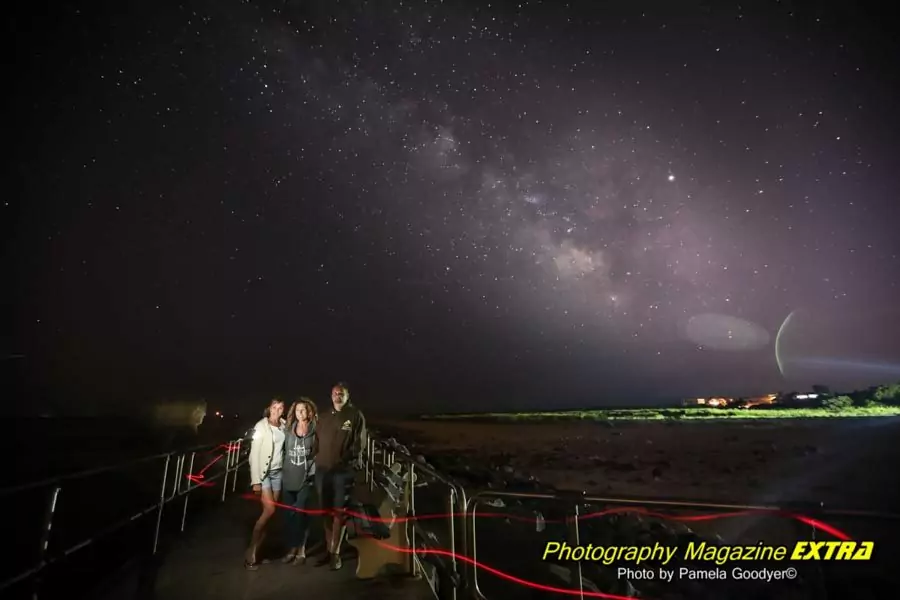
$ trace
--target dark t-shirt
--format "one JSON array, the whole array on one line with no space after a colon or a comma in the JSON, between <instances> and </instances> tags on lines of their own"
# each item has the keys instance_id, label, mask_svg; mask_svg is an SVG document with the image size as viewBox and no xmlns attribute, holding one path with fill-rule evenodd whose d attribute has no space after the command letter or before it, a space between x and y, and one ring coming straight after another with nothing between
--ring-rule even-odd
<instances>
[{"instance_id":1,"label":"dark t-shirt","mask_svg":"<svg viewBox=\"0 0 900 600\"><path fill-rule=\"evenodd\" d=\"M328 470L335 469L350 469L362 451L361 445L365 424L364 416L361 411L351 404L346 404L341 411L336 411L332 408L330 412L320 416L316 431L318 438L318 448L315 461L317 468Z\"/></svg>"}]
</instances>

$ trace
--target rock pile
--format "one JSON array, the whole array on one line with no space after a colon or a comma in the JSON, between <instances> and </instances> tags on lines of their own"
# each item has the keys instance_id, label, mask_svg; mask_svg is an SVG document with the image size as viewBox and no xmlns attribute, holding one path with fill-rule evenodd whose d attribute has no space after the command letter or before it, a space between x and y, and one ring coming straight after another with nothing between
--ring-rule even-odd
<instances>
[{"instance_id":1,"label":"rock pile","mask_svg":"<svg viewBox=\"0 0 900 600\"><path fill-rule=\"evenodd\" d=\"M548 541L575 543L572 519L577 498L569 495L569 499L555 503L524 498L488 497L478 503L474 527L479 562L519 578L544 586L578 588L578 566L571 562L555 562L541 560ZM645 578L630 578L617 572L620 565L604 565L598 562L581 562L581 581L585 590L636 597L676 599L735 598L814 598L814 587L804 579L768 582L735 580L731 577L718 581L678 578L671 582ZM383 442L385 447L405 454L460 483L470 494L475 491L557 493L555 489L528 474L528 465L517 464L517 457L501 452L487 455L463 452L431 453L427 460L416 443L404 445L392 437ZM658 544L683 548L691 541L719 545L723 540L702 536L686 525L632 513L618 513L582 521L579 530L580 545L609 546L638 546ZM546 597L547 593L507 581L479 569L477 575L479 588L487 598L519 598ZM677 557L665 567L670 570L684 567L696 570L709 570L714 564L685 564ZM594 463L601 462L603 467L627 470L635 468L624 462L609 461L599 457L587 457ZM437 494L429 503L428 494L417 492L417 506L421 511L426 504L442 502ZM541 461L541 466L552 460L567 458L561 449L552 449ZM653 477L662 477L667 467L664 462L656 466ZM604 508L580 504L580 513L585 514ZM640 567L658 573L660 564L649 563ZM782 563L771 568L786 568Z\"/></svg>"}]
</instances>

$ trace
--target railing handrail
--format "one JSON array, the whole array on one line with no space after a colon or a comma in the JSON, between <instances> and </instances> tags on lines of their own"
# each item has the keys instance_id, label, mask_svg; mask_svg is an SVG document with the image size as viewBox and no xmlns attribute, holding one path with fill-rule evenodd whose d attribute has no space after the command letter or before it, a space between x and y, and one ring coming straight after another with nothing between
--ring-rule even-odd
<instances>
[{"instance_id":1,"label":"railing handrail","mask_svg":"<svg viewBox=\"0 0 900 600\"><path fill-rule=\"evenodd\" d=\"M581 504L597 504L652 507L667 507L683 510L744 511L795 513L802 511L805 516L817 515L836 517L871 518L900 522L900 514L862 509L827 508L821 503L749 504L663 497L616 498L576 491L558 490L543 492L522 492L477 488L469 492L464 484L415 457L396 443L388 443L374 431L369 435L364 456L367 479L374 484L376 465L388 469L396 462L408 463L408 491L411 497L408 522L414 535L417 528L415 497L415 473L419 472L449 488L450 512L448 516L451 553L451 572L454 598L457 586L472 590L476 597L480 595L476 568L465 562L457 562L456 555L475 560L477 551L473 517L477 506L488 498L503 498L570 503L578 516ZM166 459L160 496L156 502L130 516L109 525L96 528L91 537L59 552L48 555L44 539L41 560L33 567L0 584L1 590L19 581L37 577L49 566L138 518L157 512L157 537L164 507L177 498L185 497L181 526L183 531L189 495L197 489L223 477L222 500L226 497L229 479L232 475L231 490L235 490L239 470L247 461L241 458L241 450L247 448L246 437L225 442L203 444L142 457L116 464L45 479L0 490L0 497L30 490L53 487L46 532L55 509L56 496L64 483L107 472L122 470L155 460ZM200 483L189 477L195 453L225 447L224 470L207 477ZM168 485L169 464L174 464L174 485ZM376 464L376 454L380 454L383 465ZM185 476L190 481L183 487ZM190 455L190 465L184 464Z\"/></svg>"},{"instance_id":2,"label":"railing handrail","mask_svg":"<svg viewBox=\"0 0 900 600\"><path fill-rule=\"evenodd\" d=\"M401 456L408 461L416 465L416 469L425 471L428 475L437 479L446 485L457 488L460 490L464 487L460 482L456 481L452 478L438 471L430 465L419 461L406 451L396 448L390 446L376 437L372 436L373 441L375 445L379 446L383 449Z\"/></svg>"},{"instance_id":3,"label":"railing handrail","mask_svg":"<svg viewBox=\"0 0 900 600\"><path fill-rule=\"evenodd\" d=\"M805 515L816 515L893 520L900 520L900 513L858 509L829 508L820 503L787 503L780 505L753 505L730 502L716 502L693 499L685 499L674 497L643 497L619 498L589 495L585 492L570 492L562 489L556 493L520 492L486 489L471 493L468 500L472 501L485 496L589 503L669 507L683 509L705 509L783 513L803 511Z\"/></svg>"},{"instance_id":4,"label":"railing handrail","mask_svg":"<svg viewBox=\"0 0 900 600\"><path fill-rule=\"evenodd\" d=\"M0 591L25 580L38 578L48 567L104 537L152 513L157 513L152 550L156 554L162 515L166 505L179 498L184 498L180 530L184 530L189 498L192 492L216 480L223 479L222 500L225 499L229 475L234 474L232 481L232 492L236 487L237 472L247 460L240 457L243 442L249 438L238 438L222 442L203 444L134 459L110 466L91 469L0 490L0 497L35 489L50 488L48 507L42 530L39 560L31 567L24 570L0 583ZM64 483L78 480L89 476L136 466L160 459L165 459L160 492L157 501L148 506L130 511L130 515L119 519L113 523L93 528L90 535L71 546L52 552L48 550L49 537L59 495ZM194 460L196 453L224 447L224 470L203 478L202 482L195 480L193 474ZM170 483L169 470L175 456L173 475ZM188 456L190 460L185 473L185 468ZM189 481L185 487L183 479Z\"/></svg>"},{"instance_id":5,"label":"railing handrail","mask_svg":"<svg viewBox=\"0 0 900 600\"><path fill-rule=\"evenodd\" d=\"M405 521L407 529L407 539L413 549L432 545L429 539L417 539L416 531L421 527L416 519L416 488L417 472L421 472L449 488L447 522L449 528L450 574L451 600L457 600L457 587L468 585L467 568L456 556L468 556L467 531L465 509L467 501L465 488L458 482L429 465L418 460L405 450L398 448L396 443L391 445L377 439L377 432L373 432L366 444L366 478L372 486L375 482L376 452L380 451L384 468L389 470L395 462L407 463L406 486L408 516L414 518ZM424 567L421 559L417 553L413 550L411 562L411 574L417 576ZM428 583L435 595L439 593L430 579ZM446 551L446 547L437 548ZM463 566L463 573L458 569Z\"/></svg>"},{"instance_id":6,"label":"railing handrail","mask_svg":"<svg viewBox=\"0 0 900 600\"><path fill-rule=\"evenodd\" d=\"M222 442L203 444L191 447L163 452L131 459L118 463L50 477L4 488L0 488L0 498L26 491L43 488L75 480L110 472L117 471L148 462L182 454L194 453L210 449L214 449L223 446ZM246 442L251 438L248 437L231 439L228 443L237 443L238 440Z\"/></svg>"},{"instance_id":7,"label":"railing handrail","mask_svg":"<svg viewBox=\"0 0 900 600\"><path fill-rule=\"evenodd\" d=\"M697 511L787 514L813 518L818 517L865 519L900 522L900 514L886 511L850 508L831 508L820 502L793 502L752 504L729 501L718 501L669 497L646 497L614 498L605 494L561 489L544 492L522 492L468 487L439 471L434 467L415 458L396 443L390 444L374 438L367 447L367 475L375 479L375 467L383 460L385 468L398 461L408 463L408 492L411 496L408 516L413 518L408 522L414 539L416 530L422 526L417 524L417 507L414 499L416 495L413 473L420 470L451 489L449 501L452 512L457 505L462 509L458 515L448 515L451 558L450 564L444 567L443 577L450 576L440 586L449 584L452 590L452 599L456 600L458 588L477 600L486 600L479 583L477 562L478 558L478 546L475 528L477 506L489 498L530 499L542 502L565 502L574 516L574 534L577 543L581 543L580 525L583 505L600 504L616 507L668 508L680 511ZM580 562L578 563L578 576L580 597L585 597ZM415 547L427 548L433 544L427 539L418 538ZM422 563L414 549L413 569L422 568ZM813 527L812 539L816 539L814 523L804 520L802 526ZM382 460L376 460L375 452L382 453ZM461 527L457 529L453 525L458 520ZM458 562L456 556L462 556L466 559ZM432 530L430 538L437 541Z\"/></svg>"},{"instance_id":8,"label":"railing handrail","mask_svg":"<svg viewBox=\"0 0 900 600\"><path fill-rule=\"evenodd\" d=\"M479 584L478 547L476 528L478 503L487 504L486 498L510 498L565 502L569 503L574 517L571 522L574 529L575 543L581 544L581 514L579 507L584 504L599 504L650 507L650 506L667 507L684 510L705 510L743 512L798 513L799 507L790 508L775 506L748 505L733 503L728 504L699 501L688 501L661 499L611 498L574 493L551 494L547 493L509 492L498 490L481 490L471 495L465 505L465 522L467 539L471 545L471 553L468 558L472 561L462 573L476 600L488 600ZM820 516L830 517L873 518L883 520L900 521L900 514L874 511L820 508L811 510L804 508L803 517ZM582 560L576 563L579 597L585 598ZM811 522L805 521L801 524L813 529L812 539L816 539L815 534L816 526ZM820 570L820 586L822 575Z\"/></svg>"},{"instance_id":9,"label":"railing handrail","mask_svg":"<svg viewBox=\"0 0 900 600\"><path fill-rule=\"evenodd\" d=\"M900 520L900 513L856 508L830 508L822 502L798 501L788 501L776 504L746 504L730 500L716 501L674 496L651 496L611 497L593 493L589 490L582 491L563 489L556 489L551 492L522 492L499 490L487 488L474 488L438 471L429 464L420 462L407 452L393 447L373 436L376 445L402 456L416 465L417 470L422 470L449 486L455 487L458 491L465 492L469 501L485 494L497 497L508 497L591 503L626 504L637 504L662 507L667 506L685 509L740 510L766 512L796 512L801 510L806 514L810 514L893 520Z\"/></svg>"}]
</instances>

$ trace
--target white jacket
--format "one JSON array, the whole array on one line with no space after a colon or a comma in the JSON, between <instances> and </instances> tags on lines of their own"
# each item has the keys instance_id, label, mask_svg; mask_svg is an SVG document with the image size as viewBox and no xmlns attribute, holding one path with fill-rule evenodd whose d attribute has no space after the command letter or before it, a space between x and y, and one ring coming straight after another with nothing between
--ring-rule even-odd
<instances>
[{"instance_id":1,"label":"white jacket","mask_svg":"<svg viewBox=\"0 0 900 600\"><path fill-rule=\"evenodd\" d=\"M267 475L276 449L273 435L267 418L263 418L255 424L248 461L250 470L251 485L256 485L261 483L263 478ZM280 426L283 430L285 426L285 419L280 419ZM283 451L283 446L279 451Z\"/></svg>"}]
</instances>

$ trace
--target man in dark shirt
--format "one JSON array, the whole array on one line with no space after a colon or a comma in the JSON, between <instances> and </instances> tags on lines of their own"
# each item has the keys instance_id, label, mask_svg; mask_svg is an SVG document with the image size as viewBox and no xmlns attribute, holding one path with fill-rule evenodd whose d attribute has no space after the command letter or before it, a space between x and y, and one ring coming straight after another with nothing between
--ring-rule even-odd
<instances>
[{"instance_id":1,"label":"man in dark shirt","mask_svg":"<svg viewBox=\"0 0 900 600\"><path fill-rule=\"evenodd\" d=\"M317 564L322 566L330 562L332 569L340 569L342 565L340 551L345 531L346 516L344 512L354 485L355 473L362 460L362 454L365 447L365 420L361 411L349 402L350 392L345 384L339 382L331 390L332 410L320 416L317 428L318 442L318 451L316 455L316 488L324 515L324 523L327 554Z\"/></svg>"}]
</instances>

